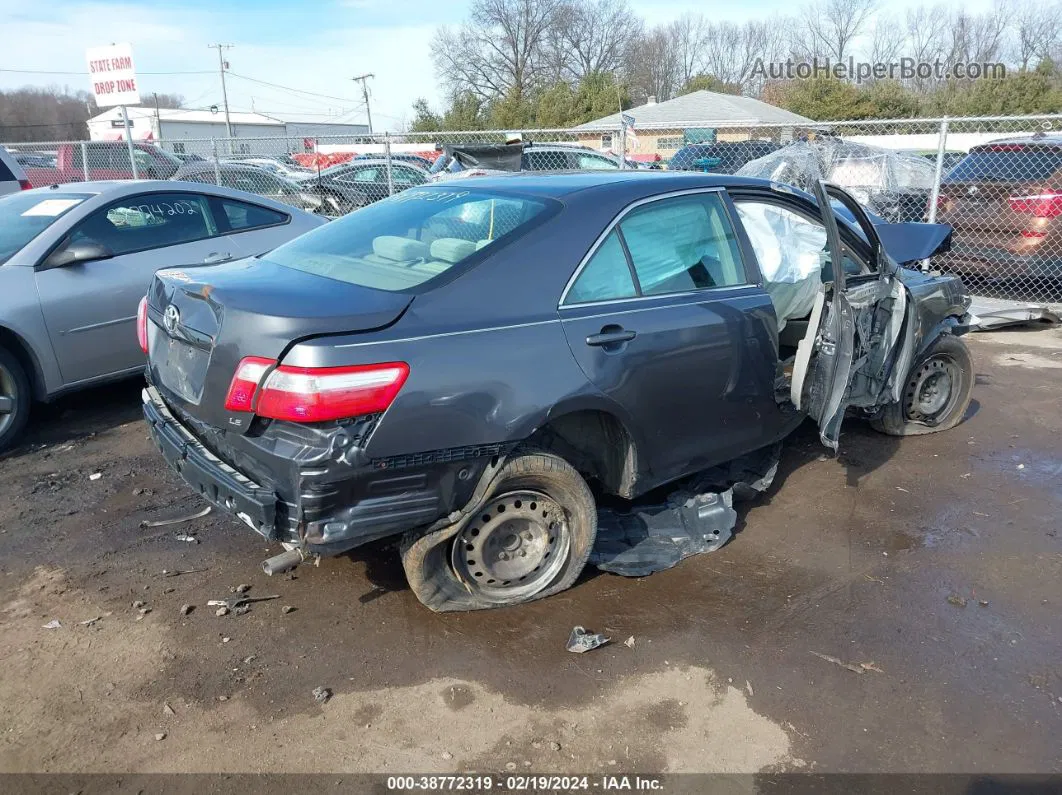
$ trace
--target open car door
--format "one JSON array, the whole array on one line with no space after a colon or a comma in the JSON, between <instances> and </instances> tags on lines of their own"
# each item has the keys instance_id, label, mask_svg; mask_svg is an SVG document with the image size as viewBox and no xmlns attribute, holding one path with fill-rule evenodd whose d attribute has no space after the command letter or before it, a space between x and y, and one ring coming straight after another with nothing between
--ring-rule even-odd
<instances>
[{"instance_id":1,"label":"open car door","mask_svg":"<svg viewBox=\"0 0 1062 795\"><path fill-rule=\"evenodd\" d=\"M908 292L897 274L898 266L885 252L873 224L859 203L841 188L820 180L812 185L826 231L826 263L822 270L823 283L810 318L807 335L798 345L791 386L791 400L795 407L811 416L819 425L822 443L836 451L843 417L849 407L873 408L898 399L904 373L908 365L914 344L912 330L907 322ZM851 214L870 251L869 258L848 242L858 234L854 227L841 232L831 200L838 202Z\"/></svg>"}]
</instances>

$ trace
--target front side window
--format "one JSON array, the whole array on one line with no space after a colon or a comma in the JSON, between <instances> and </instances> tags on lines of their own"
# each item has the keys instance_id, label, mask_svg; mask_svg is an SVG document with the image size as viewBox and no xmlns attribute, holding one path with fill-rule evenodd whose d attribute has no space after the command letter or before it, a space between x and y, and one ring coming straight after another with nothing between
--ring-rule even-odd
<instances>
[{"instance_id":1,"label":"front side window","mask_svg":"<svg viewBox=\"0 0 1062 795\"><path fill-rule=\"evenodd\" d=\"M626 242L643 295L657 295L744 284L746 279L733 229L720 198L714 194L700 194L661 200L639 207L624 217L619 226Z\"/></svg>"},{"instance_id":2,"label":"front side window","mask_svg":"<svg viewBox=\"0 0 1062 795\"><path fill-rule=\"evenodd\" d=\"M95 242L105 246L117 255L191 242L214 236L217 232L205 197L193 194L173 194L157 193L138 195L115 203L92 215L75 227L71 235L71 242Z\"/></svg>"},{"instance_id":3,"label":"front side window","mask_svg":"<svg viewBox=\"0 0 1062 795\"><path fill-rule=\"evenodd\" d=\"M477 190L451 189L433 186L409 189L309 232L264 255L264 259L274 264L336 280L381 290L396 291L411 289L449 270L484 249L490 250L500 240L526 231L535 219L550 206L550 202Z\"/></svg>"},{"instance_id":4,"label":"front side window","mask_svg":"<svg viewBox=\"0 0 1062 795\"><path fill-rule=\"evenodd\" d=\"M580 154L578 157L577 165L579 169L594 170L613 170L618 169L619 165L617 162L596 155Z\"/></svg>"}]
</instances>

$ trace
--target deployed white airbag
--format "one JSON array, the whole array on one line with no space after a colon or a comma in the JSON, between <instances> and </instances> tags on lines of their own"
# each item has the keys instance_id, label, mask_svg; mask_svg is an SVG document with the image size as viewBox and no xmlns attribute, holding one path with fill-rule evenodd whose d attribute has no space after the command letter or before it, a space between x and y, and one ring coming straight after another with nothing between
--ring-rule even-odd
<instances>
[{"instance_id":1,"label":"deployed white airbag","mask_svg":"<svg viewBox=\"0 0 1062 795\"><path fill-rule=\"evenodd\" d=\"M780 332L788 320L807 317L813 308L820 285L826 239L826 228L791 211L771 204L756 202L738 202L736 206L742 223L748 234L765 280L765 288L775 307Z\"/></svg>"}]
</instances>

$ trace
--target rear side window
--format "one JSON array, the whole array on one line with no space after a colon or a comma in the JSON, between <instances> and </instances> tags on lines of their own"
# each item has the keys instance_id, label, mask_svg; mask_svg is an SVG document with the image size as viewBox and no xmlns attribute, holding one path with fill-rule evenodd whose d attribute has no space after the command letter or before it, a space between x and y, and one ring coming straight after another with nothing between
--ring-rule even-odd
<instances>
[{"instance_id":1,"label":"rear side window","mask_svg":"<svg viewBox=\"0 0 1062 795\"><path fill-rule=\"evenodd\" d=\"M744 284L746 280L733 228L718 195L706 194L679 197L657 201L634 210L623 219L619 225L627 245L643 295L656 295Z\"/></svg>"},{"instance_id":2,"label":"rear side window","mask_svg":"<svg viewBox=\"0 0 1062 795\"><path fill-rule=\"evenodd\" d=\"M637 292L629 266L617 233L613 231L600 246L574 282L565 299L565 304L578 304L627 298L636 296Z\"/></svg>"},{"instance_id":3,"label":"rear side window","mask_svg":"<svg viewBox=\"0 0 1062 795\"><path fill-rule=\"evenodd\" d=\"M6 262L22 248L61 217L87 199L92 197L88 194L48 192L42 193L35 191L15 193L0 198L0 265Z\"/></svg>"},{"instance_id":4,"label":"rear side window","mask_svg":"<svg viewBox=\"0 0 1062 795\"><path fill-rule=\"evenodd\" d=\"M998 145L997 147L972 151L958 163L948 175L948 181L975 181L980 180L1006 182L1038 181L1047 179L1062 169L1062 151L1053 148L1016 145Z\"/></svg>"},{"instance_id":5,"label":"rear side window","mask_svg":"<svg viewBox=\"0 0 1062 795\"><path fill-rule=\"evenodd\" d=\"M381 290L400 291L414 288L447 271L484 249L489 249L500 240L523 233L548 206L546 201L496 194L485 191L448 189L440 187L410 189L334 221L297 238L265 255L264 259L278 265L336 280Z\"/></svg>"},{"instance_id":6,"label":"rear side window","mask_svg":"<svg viewBox=\"0 0 1062 795\"><path fill-rule=\"evenodd\" d=\"M285 214L271 209L248 203L229 199L219 199L219 203L226 220L231 231L242 231L281 224L286 222L289 217Z\"/></svg>"}]
</instances>

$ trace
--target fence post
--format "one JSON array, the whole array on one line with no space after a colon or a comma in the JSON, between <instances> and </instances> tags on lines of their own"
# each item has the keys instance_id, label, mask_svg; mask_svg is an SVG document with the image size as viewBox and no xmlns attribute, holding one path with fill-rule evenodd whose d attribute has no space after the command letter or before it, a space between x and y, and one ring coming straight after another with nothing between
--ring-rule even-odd
<instances>
[{"instance_id":1,"label":"fence post","mask_svg":"<svg viewBox=\"0 0 1062 795\"><path fill-rule=\"evenodd\" d=\"M391 147L391 140L389 132L385 132L385 151L388 193L389 197L394 194L393 186L391 162L392 158Z\"/></svg>"},{"instance_id":2,"label":"fence post","mask_svg":"<svg viewBox=\"0 0 1062 795\"><path fill-rule=\"evenodd\" d=\"M86 142L82 141L80 144L81 153L83 164L84 179L86 182L90 181L90 169L88 161L87 147Z\"/></svg>"},{"instance_id":3,"label":"fence post","mask_svg":"<svg viewBox=\"0 0 1062 795\"><path fill-rule=\"evenodd\" d=\"M621 122L621 126L619 130L619 140L620 144L619 149L620 164L619 167L621 170L626 169L626 125Z\"/></svg>"},{"instance_id":4,"label":"fence post","mask_svg":"<svg viewBox=\"0 0 1062 795\"><path fill-rule=\"evenodd\" d=\"M220 176L219 159L218 157L217 142L215 138L211 138L211 144L213 159L215 178L215 184L221 185Z\"/></svg>"},{"instance_id":5,"label":"fence post","mask_svg":"<svg viewBox=\"0 0 1062 795\"><path fill-rule=\"evenodd\" d=\"M948 132L948 117L944 116L941 121L938 136L938 147L935 166L935 174L929 202L928 215L927 219L928 223L936 223L937 205L939 199L943 168L943 162L946 149L946 144ZM929 267L929 259L924 259L921 264L922 270L927 271Z\"/></svg>"}]
</instances>

